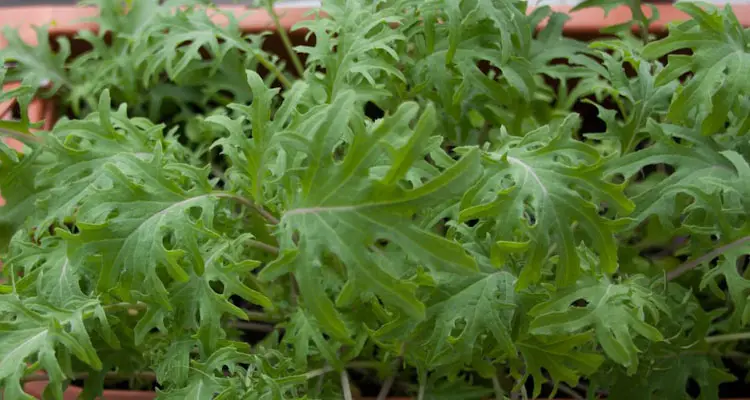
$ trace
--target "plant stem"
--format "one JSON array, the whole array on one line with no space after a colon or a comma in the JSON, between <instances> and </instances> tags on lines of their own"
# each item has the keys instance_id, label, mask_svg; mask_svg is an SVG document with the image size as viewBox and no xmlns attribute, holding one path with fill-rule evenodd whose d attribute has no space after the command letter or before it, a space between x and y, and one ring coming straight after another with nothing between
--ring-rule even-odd
<instances>
[{"instance_id":1,"label":"plant stem","mask_svg":"<svg viewBox=\"0 0 750 400\"><path fill-rule=\"evenodd\" d=\"M377 396L376 400L386 400L396 377L395 373L390 376L384 381L380 391Z\"/></svg>"},{"instance_id":2,"label":"plant stem","mask_svg":"<svg viewBox=\"0 0 750 400\"><path fill-rule=\"evenodd\" d=\"M334 370L331 366L327 365L322 368L307 372L304 375L307 380L323 375Z\"/></svg>"},{"instance_id":3,"label":"plant stem","mask_svg":"<svg viewBox=\"0 0 750 400\"><path fill-rule=\"evenodd\" d=\"M627 4L631 12L632 20L637 21L639 28L639 33L644 45L648 43L649 38L648 23L648 19L643 12L642 7L642 0L629 0Z\"/></svg>"},{"instance_id":4,"label":"plant stem","mask_svg":"<svg viewBox=\"0 0 750 400\"><path fill-rule=\"evenodd\" d=\"M232 199L256 211L257 212L272 225L277 225L280 221L274 216L267 211L261 206L251 200L241 196L232 193L224 192L217 192L213 194L219 197Z\"/></svg>"},{"instance_id":5,"label":"plant stem","mask_svg":"<svg viewBox=\"0 0 750 400\"><path fill-rule=\"evenodd\" d=\"M270 71L279 81L285 88L290 88L292 85L290 81L283 75L283 72L278 69L277 66L267 59L261 54L252 49L251 52L254 56L261 64L264 67Z\"/></svg>"},{"instance_id":6,"label":"plant stem","mask_svg":"<svg viewBox=\"0 0 750 400\"><path fill-rule=\"evenodd\" d=\"M750 236L745 236L730 243L717 248L710 252L700 257L682 264L667 273L667 280L670 281L706 262L710 261L714 258L730 250L750 242Z\"/></svg>"},{"instance_id":7,"label":"plant stem","mask_svg":"<svg viewBox=\"0 0 750 400\"><path fill-rule=\"evenodd\" d=\"M244 243L251 247L254 247L259 249L264 250L275 255L278 255L280 251L277 247L255 240L245 240Z\"/></svg>"},{"instance_id":8,"label":"plant stem","mask_svg":"<svg viewBox=\"0 0 750 400\"><path fill-rule=\"evenodd\" d=\"M376 361L352 361L346 364L345 368L380 368L380 363ZM325 365L324 367L314 370L308 372L304 374L305 378L308 380L325 374L334 371L333 367L329 365Z\"/></svg>"},{"instance_id":9,"label":"plant stem","mask_svg":"<svg viewBox=\"0 0 750 400\"><path fill-rule=\"evenodd\" d=\"M244 310L248 318L248 320L252 321L265 322L273 324L280 322L267 314L256 311Z\"/></svg>"},{"instance_id":10,"label":"plant stem","mask_svg":"<svg viewBox=\"0 0 750 400\"><path fill-rule=\"evenodd\" d=\"M14 131L8 129L0 128L0 136L6 136L19 141L26 143L30 141L36 143L41 143L42 139L38 137L32 135Z\"/></svg>"},{"instance_id":11,"label":"plant stem","mask_svg":"<svg viewBox=\"0 0 750 400\"><path fill-rule=\"evenodd\" d=\"M340 371L341 384L344 397L344 400L353 400L350 384L347 372L344 370Z\"/></svg>"},{"instance_id":12,"label":"plant stem","mask_svg":"<svg viewBox=\"0 0 750 400\"><path fill-rule=\"evenodd\" d=\"M126 303L117 303L106 305L102 307L105 312L112 312L122 310L142 310L147 308L147 304L139 302L137 303ZM94 311L88 311L83 314L83 320L91 317L94 315Z\"/></svg>"},{"instance_id":13,"label":"plant stem","mask_svg":"<svg viewBox=\"0 0 750 400\"><path fill-rule=\"evenodd\" d=\"M493 375L492 378L493 387L495 394L495 399L498 400L503 400L505 399L504 392L497 377Z\"/></svg>"},{"instance_id":14,"label":"plant stem","mask_svg":"<svg viewBox=\"0 0 750 400\"><path fill-rule=\"evenodd\" d=\"M584 400L586 399L574 390L566 385L562 383L558 383L558 390L563 393L566 394L575 400Z\"/></svg>"},{"instance_id":15,"label":"plant stem","mask_svg":"<svg viewBox=\"0 0 750 400\"><path fill-rule=\"evenodd\" d=\"M316 382L315 392L317 396L320 396L320 394L322 391L324 380L324 375L321 375L318 379L317 384ZM328 363L326 363L324 367L326 367L326 368L330 367Z\"/></svg>"},{"instance_id":16,"label":"plant stem","mask_svg":"<svg viewBox=\"0 0 750 400\"><path fill-rule=\"evenodd\" d=\"M239 329L250 331L261 332L269 333L274 331L275 327L272 325L254 322L238 321L233 321L230 325Z\"/></svg>"},{"instance_id":17,"label":"plant stem","mask_svg":"<svg viewBox=\"0 0 750 400\"><path fill-rule=\"evenodd\" d=\"M742 332L740 333L729 334L710 336L705 338L706 343L717 343L722 342L733 341L750 340L750 332Z\"/></svg>"},{"instance_id":18,"label":"plant stem","mask_svg":"<svg viewBox=\"0 0 750 400\"><path fill-rule=\"evenodd\" d=\"M274 0L268 0L264 2L266 6L267 11L272 18L277 31L290 58L298 76L302 77L304 73L304 68L296 52L294 51L293 46L286 30L282 26L278 15L273 6Z\"/></svg>"},{"instance_id":19,"label":"plant stem","mask_svg":"<svg viewBox=\"0 0 750 400\"><path fill-rule=\"evenodd\" d=\"M399 366L402 361L403 355L405 351L405 345L403 345L400 352L398 356L393 363L393 370L391 375L384 381L376 400L385 400L390 392L392 386L395 381Z\"/></svg>"},{"instance_id":20,"label":"plant stem","mask_svg":"<svg viewBox=\"0 0 750 400\"><path fill-rule=\"evenodd\" d=\"M426 386L424 383L420 383L417 400L424 400Z\"/></svg>"}]
</instances>

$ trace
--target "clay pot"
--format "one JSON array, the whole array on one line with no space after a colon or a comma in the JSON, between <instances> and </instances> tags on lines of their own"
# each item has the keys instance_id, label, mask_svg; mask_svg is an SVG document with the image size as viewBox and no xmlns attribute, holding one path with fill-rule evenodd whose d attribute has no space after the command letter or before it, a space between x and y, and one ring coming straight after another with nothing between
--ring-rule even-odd
<instances>
[{"instance_id":1,"label":"clay pot","mask_svg":"<svg viewBox=\"0 0 750 400\"><path fill-rule=\"evenodd\" d=\"M46 130L51 129L56 119L56 110L53 100L38 99L34 99L28 108L28 117L31 122L36 122L45 121L43 127ZM0 103L0 120L13 119L13 111L15 104L15 99ZM22 147L21 143L14 139L4 137L3 141L16 150L21 151ZM10 90L18 86L18 83L10 83L3 86L3 91ZM0 206L4 206L5 202L0 193Z\"/></svg>"},{"instance_id":2,"label":"clay pot","mask_svg":"<svg viewBox=\"0 0 750 400\"><path fill-rule=\"evenodd\" d=\"M79 31L86 29L95 31L99 27L85 20L97 14L95 8L72 6L22 6L1 8L0 17L0 26L18 29L20 37L29 44L37 44L37 36L32 26L42 26L54 23L49 29L50 40L63 36L72 37ZM607 15L600 9L585 9L570 14L570 18L565 24L564 33L568 36L584 39L598 37L602 28L628 21L631 17L630 11L622 5L610 11ZM274 24L270 16L262 9L250 10L241 6L222 6L222 10L231 12L240 19L240 28L247 33L258 33L274 29ZM673 22L688 19L687 15L677 9L671 4L652 4L658 11L661 18L650 25L651 33L662 35L666 33L667 25ZM33 122L45 120L44 129L50 129L56 120L56 111L54 101L37 99L28 107L29 119ZM280 17L281 26L288 31L299 21L310 18L311 7L279 7L277 10ZM109 400L150 400L156 397L156 392L115 390L104 390L103 398ZM732 8L743 26L750 27L750 4L733 4ZM26 383L24 388L30 395L40 398L47 384L46 380ZM285 51L278 35L271 35L265 42L268 50L283 56ZM14 103L10 101L0 104L0 119L10 118ZM76 400L81 392L81 388L69 387L64 393L64 400ZM304 42L304 31L290 32L290 36L295 45ZM552 9L559 12L570 12L571 6L553 6ZM20 143L6 138L12 147L20 150ZM215 14L214 19L219 23L227 20L223 15ZM643 5L644 13L650 17L651 13L650 6ZM0 34L0 48L6 44L4 38ZM407 398L391 398L391 400L410 400ZM0 207L4 204L0 196ZM12 85L3 89L12 89Z\"/></svg>"},{"instance_id":3,"label":"clay pot","mask_svg":"<svg viewBox=\"0 0 750 400\"><path fill-rule=\"evenodd\" d=\"M0 14L0 25L20 29L20 36L30 43L36 42L36 35L32 27L46 25L54 22L49 31L51 36L71 36L83 29L95 30L97 26L84 20L97 14L95 8L71 6L35 6L5 7ZM613 9L607 15L600 9L586 9L571 13L571 19L565 24L565 32L572 36L596 37L603 27L625 22L630 19L630 12L624 5ZM273 22L269 15L262 9L249 10L242 6L227 5L220 8L225 11L229 11L240 19L240 28L247 33L259 33L273 28ZM672 22L687 19L687 15L677 9L671 4L658 3L642 6L646 15L651 15L651 5L659 11L660 19L651 25L651 32L657 34L665 32L668 24ZM295 24L304 19L312 18L309 14L311 7L289 6L278 6L281 24L287 31ZM750 4L732 4L732 8L741 24L750 27ZM571 6L552 6L553 11L570 12ZM215 20L220 23L225 17L215 14ZM0 37L0 48L5 43Z\"/></svg>"},{"instance_id":4,"label":"clay pot","mask_svg":"<svg viewBox=\"0 0 750 400\"><path fill-rule=\"evenodd\" d=\"M110 390L104 390L103 395L101 398L105 400L151 400L156 398L156 393L147 391ZM24 384L24 389L28 394L40 399L42 398L42 394L47 385L48 382L44 381L37 381ZM63 400L76 400L83 389L76 387L69 387L64 393Z\"/></svg>"}]
</instances>

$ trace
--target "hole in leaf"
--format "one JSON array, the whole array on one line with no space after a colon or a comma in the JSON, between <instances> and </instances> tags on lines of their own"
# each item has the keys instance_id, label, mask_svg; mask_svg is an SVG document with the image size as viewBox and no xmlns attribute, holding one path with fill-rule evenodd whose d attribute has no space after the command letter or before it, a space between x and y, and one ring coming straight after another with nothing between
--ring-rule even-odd
<instances>
[{"instance_id":1,"label":"hole in leaf","mask_svg":"<svg viewBox=\"0 0 750 400\"><path fill-rule=\"evenodd\" d=\"M201 207L193 206L195 207L190 207L187 211L187 215L191 222L196 223L200 220L203 214L203 210Z\"/></svg>"},{"instance_id":2,"label":"hole in leaf","mask_svg":"<svg viewBox=\"0 0 750 400\"><path fill-rule=\"evenodd\" d=\"M342 141L337 144L333 151L332 157L335 162L341 162L345 158L348 147L348 143Z\"/></svg>"},{"instance_id":3,"label":"hole in leaf","mask_svg":"<svg viewBox=\"0 0 750 400\"><path fill-rule=\"evenodd\" d=\"M570 306L576 308L584 308L588 306L589 302L587 300L580 298L582 299L578 299L572 302Z\"/></svg>"},{"instance_id":4,"label":"hole in leaf","mask_svg":"<svg viewBox=\"0 0 750 400\"><path fill-rule=\"evenodd\" d=\"M106 220L111 220L118 217L120 214L120 213L119 209L115 208L114 208L110 210L107 215Z\"/></svg>"},{"instance_id":5,"label":"hole in leaf","mask_svg":"<svg viewBox=\"0 0 750 400\"><path fill-rule=\"evenodd\" d=\"M687 379L686 386L686 391L691 397L692 398L697 398L700 396L701 390L700 386L696 380L691 377Z\"/></svg>"},{"instance_id":6,"label":"hole in leaf","mask_svg":"<svg viewBox=\"0 0 750 400\"><path fill-rule=\"evenodd\" d=\"M374 103L369 101L364 105L364 111L366 116L374 121L375 120L383 118L386 113L378 106Z\"/></svg>"},{"instance_id":7,"label":"hole in leaf","mask_svg":"<svg viewBox=\"0 0 750 400\"><path fill-rule=\"evenodd\" d=\"M450 336L451 337L456 338L460 336L463 332L467 325L467 321L462 317L460 317L453 320L453 325L451 329Z\"/></svg>"},{"instance_id":8,"label":"hole in leaf","mask_svg":"<svg viewBox=\"0 0 750 400\"><path fill-rule=\"evenodd\" d=\"M614 184L622 184L625 182L625 178L624 174L621 173L617 173L612 176L611 181Z\"/></svg>"},{"instance_id":9,"label":"hole in leaf","mask_svg":"<svg viewBox=\"0 0 750 400\"><path fill-rule=\"evenodd\" d=\"M505 174L500 180L500 188L501 190L508 189L512 187L516 186L516 182L512 174Z\"/></svg>"},{"instance_id":10,"label":"hole in leaf","mask_svg":"<svg viewBox=\"0 0 750 400\"><path fill-rule=\"evenodd\" d=\"M389 243L390 242L386 239L385 239L379 238L381 239L376 239L375 242L376 246L380 248L385 248Z\"/></svg>"},{"instance_id":11,"label":"hole in leaf","mask_svg":"<svg viewBox=\"0 0 750 400\"><path fill-rule=\"evenodd\" d=\"M224 294L225 287L223 283L224 282L222 282L218 280L212 280L208 282L210 286L213 291L219 294Z\"/></svg>"},{"instance_id":12,"label":"hole in leaf","mask_svg":"<svg viewBox=\"0 0 750 400\"><path fill-rule=\"evenodd\" d=\"M176 243L176 239L174 233L175 232L171 229L164 231L162 238L162 244L166 250L171 250L175 248Z\"/></svg>"}]
</instances>

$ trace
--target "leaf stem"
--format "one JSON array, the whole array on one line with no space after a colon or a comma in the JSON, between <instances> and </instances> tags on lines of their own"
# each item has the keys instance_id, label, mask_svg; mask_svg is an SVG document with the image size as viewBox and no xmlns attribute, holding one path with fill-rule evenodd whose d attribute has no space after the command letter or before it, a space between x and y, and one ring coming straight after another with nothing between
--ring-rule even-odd
<instances>
[{"instance_id":1,"label":"leaf stem","mask_svg":"<svg viewBox=\"0 0 750 400\"><path fill-rule=\"evenodd\" d=\"M263 207L249 199L232 193L224 192L216 192L213 194L218 197L225 198L229 198L234 200L254 210L271 224L276 226L281 221L264 209Z\"/></svg>"},{"instance_id":2,"label":"leaf stem","mask_svg":"<svg viewBox=\"0 0 750 400\"><path fill-rule=\"evenodd\" d=\"M102 306L105 312L110 312L122 310L142 310L147 308L147 304L142 302L134 303L127 303L124 302L120 303L116 303ZM85 319L89 318L94 315L94 311L88 311L83 314L83 318Z\"/></svg>"},{"instance_id":3,"label":"leaf stem","mask_svg":"<svg viewBox=\"0 0 750 400\"><path fill-rule=\"evenodd\" d=\"M424 400L426 386L424 383L420 382L417 400Z\"/></svg>"},{"instance_id":4,"label":"leaf stem","mask_svg":"<svg viewBox=\"0 0 750 400\"><path fill-rule=\"evenodd\" d=\"M267 333L273 332L276 328L272 325L262 323L241 321L232 321L230 325L234 327L242 330Z\"/></svg>"},{"instance_id":5,"label":"leaf stem","mask_svg":"<svg viewBox=\"0 0 750 400\"><path fill-rule=\"evenodd\" d=\"M644 45L648 43L649 38L648 19L643 12L641 8L642 4L641 0L632 0L629 2L629 7L631 11L632 18L638 22L640 35Z\"/></svg>"},{"instance_id":6,"label":"leaf stem","mask_svg":"<svg viewBox=\"0 0 750 400\"><path fill-rule=\"evenodd\" d=\"M249 50L260 63L264 67L274 75L285 88L290 88L292 85L290 81L285 77L283 73L276 65L261 54L248 46L247 46L246 50L250 49Z\"/></svg>"},{"instance_id":7,"label":"leaf stem","mask_svg":"<svg viewBox=\"0 0 750 400\"><path fill-rule=\"evenodd\" d=\"M493 387L495 394L495 400L503 400L505 399L504 392L497 377L498 376L493 375L492 378Z\"/></svg>"},{"instance_id":8,"label":"leaf stem","mask_svg":"<svg viewBox=\"0 0 750 400\"><path fill-rule=\"evenodd\" d=\"M340 373L341 384L344 398L344 400L353 400L348 374L347 374L346 370L342 370Z\"/></svg>"},{"instance_id":9,"label":"leaf stem","mask_svg":"<svg viewBox=\"0 0 750 400\"><path fill-rule=\"evenodd\" d=\"M745 236L730 243L717 248L706 254L693 260L685 262L667 273L666 280L671 281L702 264L710 261L714 258L730 250L750 242L750 236Z\"/></svg>"},{"instance_id":10,"label":"leaf stem","mask_svg":"<svg viewBox=\"0 0 750 400\"><path fill-rule=\"evenodd\" d=\"M304 73L304 68L296 52L295 52L291 41L286 30L282 26L278 15L273 6L274 0L268 0L264 2L268 13L272 18L277 31L287 52L298 75L298 76L302 77Z\"/></svg>"},{"instance_id":11,"label":"leaf stem","mask_svg":"<svg viewBox=\"0 0 750 400\"><path fill-rule=\"evenodd\" d=\"M559 383L557 387L559 391L571 397L572 399L577 400L584 400L586 399L577 392L563 383Z\"/></svg>"},{"instance_id":12,"label":"leaf stem","mask_svg":"<svg viewBox=\"0 0 750 400\"><path fill-rule=\"evenodd\" d=\"M270 323L274 324L279 322L279 321L265 313L244 309L245 312L248 318L248 320L253 321Z\"/></svg>"},{"instance_id":13,"label":"leaf stem","mask_svg":"<svg viewBox=\"0 0 750 400\"><path fill-rule=\"evenodd\" d=\"M384 381L380 391L377 396L376 400L386 400L393 384L395 381L396 375L395 373L391 375Z\"/></svg>"},{"instance_id":14,"label":"leaf stem","mask_svg":"<svg viewBox=\"0 0 750 400\"><path fill-rule=\"evenodd\" d=\"M248 240L243 241L244 244L245 242L248 246L257 248L263 250L264 250L275 255L278 255L280 251L278 247L273 246L260 241L248 239Z\"/></svg>"},{"instance_id":15,"label":"leaf stem","mask_svg":"<svg viewBox=\"0 0 750 400\"><path fill-rule=\"evenodd\" d=\"M742 333L725 334L706 337L705 340L708 343L717 343L722 342L735 341L750 340L750 332L740 332Z\"/></svg>"},{"instance_id":16,"label":"leaf stem","mask_svg":"<svg viewBox=\"0 0 750 400\"><path fill-rule=\"evenodd\" d=\"M41 143L42 139L33 135L15 131L3 128L0 128L0 136L6 136L19 141L26 143L28 142Z\"/></svg>"}]
</instances>

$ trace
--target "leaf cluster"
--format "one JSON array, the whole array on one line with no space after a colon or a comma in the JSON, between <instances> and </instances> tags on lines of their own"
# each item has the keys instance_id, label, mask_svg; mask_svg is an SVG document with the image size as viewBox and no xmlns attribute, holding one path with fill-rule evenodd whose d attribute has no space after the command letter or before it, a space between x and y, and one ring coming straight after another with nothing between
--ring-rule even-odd
<instances>
[{"instance_id":1,"label":"leaf cluster","mask_svg":"<svg viewBox=\"0 0 750 400\"><path fill-rule=\"evenodd\" d=\"M0 127L26 142L22 153L0 143L0 188L8 204L0 210L0 228L13 232L2 255L4 283L0 284L0 385L9 399L24 399L22 384L43 372L50 379L44 398L61 399L67 385L83 380L83 398L97 398L115 374L143 381L163 399L349 399L367 390L368 380L382 382L381 396L396 392L426 399L548 396L560 392L615 398L718 398L721 385L737 379L729 367L748 358L749 301L750 209L750 30L742 27L730 8L679 3L692 19L672 26L666 38L651 37L639 3L628 2L634 21L604 31L612 35L587 43L562 36L567 16L511 0L327 0L318 15L297 25L313 38L291 50L303 58L301 76L293 79L276 57L262 52L260 37L244 35L235 17L225 13L226 24L214 23L217 9L198 4L100 0L99 33L79 32L91 50L72 58L67 39L50 46L41 27L38 46L27 45L9 31L2 80L22 80L22 87L0 98L18 98L22 117L32 96L56 96L69 112L48 132L37 132L25 117ZM610 2L588 1L581 7L610 6Z\"/></svg>"}]
</instances>

